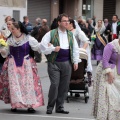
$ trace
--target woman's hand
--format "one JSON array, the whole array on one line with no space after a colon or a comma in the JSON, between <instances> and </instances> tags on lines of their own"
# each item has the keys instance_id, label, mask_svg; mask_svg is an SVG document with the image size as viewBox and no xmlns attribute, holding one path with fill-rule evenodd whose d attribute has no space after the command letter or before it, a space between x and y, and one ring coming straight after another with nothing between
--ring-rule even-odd
<instances>
[{"instance_id":1,"label":"woman's hand","mask_svg":"<svg viewBox=\"0 0 120 120\"><path fill-rule=\"evenodd\" d=\"M5 55L6 53L7 52L3 49L0 49L0 54L1 54Z\"/></svg>"},{"instance_id":2,"label":"woman's hand","mask_svg":"<svg viewBox=\"0 0 120 120\"><path fill-rule=\"evenodd\" d=\"M112 84L114 81L114 76L112 72L108 72L110 73L107 73L108 79L109 80L107 80L109 84Z\"/></svg>"},{"instance_id":3,"label":"woman's hand","mask_svg":"<svg viewBox=\"0 0 120 120\"><path fill-rule=\"evenodd\" d=\"M75 72L78 68L78 64L74 64L74 70Z\"/></svg>"}]
</instances>

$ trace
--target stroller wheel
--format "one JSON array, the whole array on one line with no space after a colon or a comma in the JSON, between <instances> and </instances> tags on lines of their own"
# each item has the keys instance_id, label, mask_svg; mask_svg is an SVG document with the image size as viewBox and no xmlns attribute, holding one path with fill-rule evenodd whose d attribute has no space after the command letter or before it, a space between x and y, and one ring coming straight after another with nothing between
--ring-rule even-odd
<instances>
[{"instance_id":1,"label":"stroller wheel","mask_svg":"<svg viewBox=\"0 0 120 120\"><path fill-rule=\"evenodd\" d=\"M88 103L88 97L85 97L85 103Z\"/></svg>"}]
</instances>

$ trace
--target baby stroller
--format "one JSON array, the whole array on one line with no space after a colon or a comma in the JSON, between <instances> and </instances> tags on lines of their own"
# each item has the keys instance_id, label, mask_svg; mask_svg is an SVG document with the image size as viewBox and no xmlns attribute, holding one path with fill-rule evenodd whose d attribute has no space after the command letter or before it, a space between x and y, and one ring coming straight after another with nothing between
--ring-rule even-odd
<instances>
[{"instance_id":1,"label":"baby stroller","mask_svg":"<svg viewBox=\"0 0 120 120\"><path fill-rule=\"evenodd\" d=\"M85 103L87 103L89 98L88 81L86 77L85 79L86 70L85 70L87 66L88 55L87 54L86 50L82 48L80 48L80 60L81 58L82 62L78 63L78 70L74 71L73 67L72 69L72 73L70 82L69 89L67 97L67 102L69 103L70 98L73 97L73 92L75 95L75 97L79 97L81 92L82 94L83 92L84 96Z\"/></svg>"}]
</instances>

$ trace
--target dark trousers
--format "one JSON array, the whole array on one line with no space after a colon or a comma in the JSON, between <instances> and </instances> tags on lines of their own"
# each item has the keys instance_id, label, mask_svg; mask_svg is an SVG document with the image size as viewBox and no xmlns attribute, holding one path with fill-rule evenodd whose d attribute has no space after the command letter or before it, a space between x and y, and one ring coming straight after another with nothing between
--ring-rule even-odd
<instances>
[{"instance_id":1,"label":"dark trousers","mask_svg":"<svg viewBox=\"0 0 120 120\"><path fill-rule=\"evenodd\" d=\"M52 111L56 103L56 110L59 110L64 109L64 101L66 97L69 87L69 84L71 76L71 63L68 61L65 62L56 62L53 64L49 62L48 63L48 72L51 84L50 86L48 98L48 103L47 110L51 110Z\"/></svg>"}]
</instances>

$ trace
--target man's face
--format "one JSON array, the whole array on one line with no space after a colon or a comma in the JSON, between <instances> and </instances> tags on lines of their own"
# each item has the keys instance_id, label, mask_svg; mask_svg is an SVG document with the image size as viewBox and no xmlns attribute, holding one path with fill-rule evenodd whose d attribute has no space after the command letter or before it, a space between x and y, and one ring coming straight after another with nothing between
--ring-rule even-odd
<instances>
[{"instance_id":1,"label":"man's face","mask_svg":"<svg viewBox=\"0 0 120 120\"><path fill-rule=\"evenodd\" d=\"M30 21L28 20L30 19L26 18L24 19L25 23L28 23Z\"/></svg>"},{"instance_id":2,"label":"man's face","mask_svg":"<svg viewBox=\"0 0 120 120\"><path fill-rule=\"evenodd\" d=\"M58 22L59 26L64 29L67 29L69 25L69 18L67 17L62 17L61 21Z\"/></svg>"},{"instance_id":3,"label":"man's face","mask_svg":"<svg viewBox=\"0 0 120 120\"><path fill-rule=\"evenodd\" d=\"M117 21L117 17L115 16L113 16L112 19L113 22L116 22Z\"/></svg>"}]
</instances>

